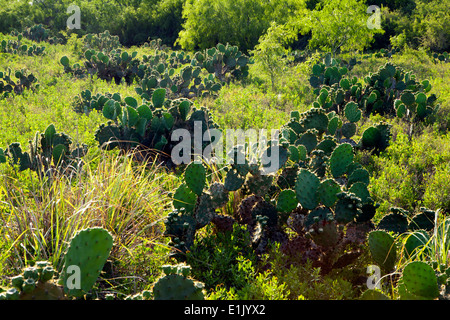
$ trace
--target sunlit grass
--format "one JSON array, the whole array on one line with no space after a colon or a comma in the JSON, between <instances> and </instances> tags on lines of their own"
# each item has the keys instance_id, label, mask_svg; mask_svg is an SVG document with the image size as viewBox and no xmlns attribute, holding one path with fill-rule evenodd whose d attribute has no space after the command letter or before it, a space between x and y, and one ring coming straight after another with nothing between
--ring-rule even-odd
<instances>
[{"instance_id":1,"label":"sunlit grass","mask_svg":"<svg viewBox=\"0 0 450 320\"><path fill-rule=\"evenodd\" d=\"M164 229L163 220L171 203L166 191L176 188L178 178L166 172L155 164L136 164L130 156L109 155L105 153L98 159L90 159L84 166L82 172L69 178L62 176L49 181L38 181L29 171L16 174L9 169L5 169L1 177L0 197L3 210L0 213L0 234L2 235L3 245L8 250L2 252L2 272L7 275L34 261L41 260L50 260L59 270L62 266L62 258L68 242L75 232L86 227L100 226L109 231L114 237L114 246L110 257L117 261L126 260L131 269L137 262L133 252L143 245L157 247L166 247L165 241L162 237ZM28 190L24 190L22 183L27 174L32 181Z\"/></svg>"}]
</instances>

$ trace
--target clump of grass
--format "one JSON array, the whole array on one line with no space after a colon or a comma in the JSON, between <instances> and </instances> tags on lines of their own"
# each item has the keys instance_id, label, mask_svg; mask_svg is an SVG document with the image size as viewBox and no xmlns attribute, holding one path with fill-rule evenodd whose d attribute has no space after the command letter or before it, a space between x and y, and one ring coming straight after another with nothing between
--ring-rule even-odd
<instances>
[{"instance_id":1,"label":"clump of grass","mask_svg":"<svg viewBox=\"0 0 450 320\"><path fill-rule=\"evenodd\" d=\"M55 267L60 269L63 262L62 258L68 242L75 232L86 227L100 226L108 230L114 236L114 246L110 257L117 267L114 275L118 277L133 275L146 275L151 278L141 260L143 250L153 257L155 262L167 259L167 248L163 233L164 229L163 222L169 202L167 191L175 188L177 178L156 165L149 163L136 164L131 156L119 156L105 153L96 158L87 159L82 172L72 177L61 176L50 181L40 181L28 171L17 173L12 168L6 167L1 177L0 197L2 208L0 212L0 232L3 236L2 243L2 275L13 274L28 264L38 260L50 260ZM24 180L29 180L29 185L24 184ZM148 266L155 269L153 263Z\"/></svg>"}]
</instances>

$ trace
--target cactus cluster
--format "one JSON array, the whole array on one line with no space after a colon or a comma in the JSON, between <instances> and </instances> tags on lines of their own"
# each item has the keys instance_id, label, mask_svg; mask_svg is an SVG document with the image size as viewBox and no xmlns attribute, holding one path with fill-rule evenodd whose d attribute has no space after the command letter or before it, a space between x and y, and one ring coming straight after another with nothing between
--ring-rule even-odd
<instances>
[{"instance_id":1,"label":"cactus cluster","mask_svg":"<svg viewBox=\"0 0 450 320\"><path fill-rule=\"evenodd\" d=\"M20 143L13 143L8 146L4 152L0 147L0 162L9 162L13 165L17 165L19 171L23 171L29 169L36 172L40 178L47 176L51 176L57 173L69 173L80 168L82 164L81 159L87 152L87 147L84 145L71 148L72 142L71 138L64 133L57 133L54 125L50 124L43 133L37 132L33 140L29 142L30 146L29 152L23 151Z\"/></svg>"},{"instance_id":2,"label":"cactus cluster","mask_svg":"<svg viewBox=\"0 0 450 320\"><path fill-rule=\"evenodd\" d=\"M342 78L356 65L362 63L354 58L352 58L348 61L342 60L337 59L332 57L330 53L327 53L321 62L316 63L312 67L312 74L309 79L310 85L315 89L314 93L318 94L320 88L325 85L327 86L331 86L339 83Z\"/></svg>"},{"instance_id":3,"label":"cactus cluster","mask_svg":"<svg viewBox=\"0 0 450 320\"><path fill-rule=\"evenodd\" d=\"M39 88L39 84L37 83L37 79L31 72L29 75L27 69L17 70L14 73L14 77L11 75L12 71L9 67L6 72L0 72L0 96L4 97L8 97L12 94L22 94L25 89L34 91ZM18 80L13 80L14 78Z\"/></svg>"},{"instance_id":4,"label":"cactus cluster","mask_svg":"<svg viewBox=\"0 0 450 320\"><path fill-rule=\"evenodd\" d=\"M223 82L227 80L226 78L228 74L236 78L245 77L248 75L248 71L249 57L240 51L237 46L233 46L229 44L224 45L219 43L216 47L210 48L203 51L196 52L191 62L192 65L201 67L207 70L209 74L214 74L215 78L219 79L219 81Z\"/></svg>"},{"instance_id":5,"label":"cactus cluster","mask_svg":"<svg viewBox=\"0 0 450 320\"><path fill-rule=\"evenodd\" d=\"M216 82L211 74L202 79L201 68L187 65L182 68L177 73L172 65L166 62L159 62L155 59L145 65L141 65L138 74L143 73L139 86L135 88L136 92L143 98L147 99L156 89L161 88L167 89L168 97L173 99L182 98L192 98L203 95L213 95L217 93L221 87L220 83Z\"/></svg>"},{"instance_id":6,"label":"cactus cluster","mask_svg":"<svg viewBox=\"0 0 450 320\"><path fill-rule=\"evenodd\" d=\"M65 261L62 271L59 275L53 268L50 262L46 261L37 261L34 266L25 268L21 274L11 278L11 288L0 294L0 300L64 300L68 299L79 298L90 291L94 285L110 253L113 243L113 239L109 232L102 228L96 227L83 229L77 232L72 238L64 257ZM79 268L80 274L76 274L73 270L74 266ZM71 280L72 273L74 278L79 276L78 280ZM77 283L79 279L79 286Z\"/></svg>"},{"instance_id":7,"label":"cactus cluster","mask_svg":"<svg viewBox=\"0 0 450 320\"><path fill-rule=\"evenodd\" d=\"M268 241L281 241L286 252L294 245L299 237L309 244L307 250L315 251L317 255L315 262L321 264L326 271L332 268L339 256L349 244L362 244L365 240L365 231L373 227L371 220L378 205L374 203L368 190L369 172L354 160L354 146L346 142L341 142L334 136L329 134L329 118L323 109L314 108L304 113L293 112L291 121L280 132L280 144L276 147L279 155L278 168L267 173L264 161L253 163L242 154L243 148L235 147L229 155L233 161L227 168L223 183L215 184L206 189L205 168L200 164L190 164L186 169L184 182L173 195L173 203L174 211L169 214L166 223L166 234L170 236L178 258L193 244L196 231L211 222L218 229L229 230L233 222L246 225L253 241L253 245L257 253L264 252ZM238 192L242 201L232 216L219 214L216 210L225 206L229 192ZM290 227L299 235L291 242L286 231L286 227ZM274 145L262 151L262 160L270 148L272 153ZM331 130L336 132L337 124ZM244 157L244 162L236 161ZM363 235L355 236L359 231ZM339 265L345 264L340 260Z\"/></svg>"},{"instance_id":8,"label":"cactus cluster","mask_svg":"<svg viewBox=\"0 0 450 320\"><path fill-rule=\"evenodd\" d=\"M1 48L1 52L22 55L34 56L45 55L45 46L37 46L36 44L28 45L22 43L23 35L18 35L16 40L2 40L0 50Z\"/></svg>"},{"instance_id":9,"label":"cactus cluster","mask_svg":"<svg viewBox=\"0 0 450 320\"><path fill-rule=\"evenodd\" d=\"M67 55L60 58L60 62L66 72L78 77L82 77L88 74L97 74L99 78L118 83L124 79L129 86L136 79L139 84L135 90L142 98L149 100L156 89L163 88L167 90L167 97L171 99L188 98L210 95L214 96L221 89L222 85L233 77L244 77L248 75L248 69L249 57L244 54L235 46L219 44L215 47L191 55L183 51L171 51L156 40L152 40L148 45L153 51L150 55L143 54L142 61L136 58L137 52L130 54L122 50L117 37L113 37L107 32L97 35L90 34L84 37L86 49L83 56L84 60L83 66L77 63L72 65Z\"/></svg>"},{"instance_id":10,"label":"cactus cluster","mask_svg":"<svg viewBox=\"0 0 450 320\"><path fill-rule=\"evenodd\" d=\"M400 68L389 62L379 68L377 72L370 74L363 79L345 76L349 68L334 66L331 58L328 67L326 63L314 65L312 70L313 74L310 79L310 83L314 87L317 94L317 100L312 104L316 107L321 107L339 114L352 115L352 119L357 119L359 111L364 117L375 113L403 118L409 123L432 121L439 108L436 102L437 98L434 94L426 95L432 89L429 80L417 81L415 75ZM346 127L348 133L352 132L353 124ZM372 129L372 134L380 135ZM346 108L351 104L351 109Z\"/></svg>"},{"instance_id":11,"label":"cactus cluster","mask_svg":"<svg viewBox=\"0 0 450 320\"><path fill-rule=\"evenodd\" d=\"M112 99L120 102L121 98L119 93L112 94L108 92L104 94L100 93L94 94L88 89L81 91L81 93L75 97L73 105L74 107L74 111L78 113L83 113L87 115L92 111L95 110L102 112L104 106L108 101Z\"/></svg>"},{"instance_id":12,"label":"cactus cluster","mask_svg":"<svg viewBox=\"0 0 450 320\"><path fill-rule=\"evenodd\" d=\"M436 64L441 62L446 63L450 62L450 56L448 52L443 52L441 53L433 53L432 56Z\"/></svg>"},{"instance_id":13,"label":"cactus cluster","mask_svg":"<svg viewBox=\"0 0 450 320\"><path fill-rule=\"evenodd\" d=\"M208 95L215 95L221 88L223 82L227 81L231 77L239 77L248 75L248 68L249 58L241 52L234 46L218 44L217 47L201 51L195 52L192 56L182 51L168 53L170 52L167 48L163 48L155 42L152 44L153 54L149 56L143 55L143 63L139 68L138 75L141 79L140 87L136 88L137 93L143 97L149 96L157 88L165 88L170 89L170 98L178 98L182 97L189 98ZM206 75L203 74L206 69Z\"/></svg>"},{"instance_id":14,"label":"cactus cluster","mask_svg":"<svg viewBox=\"0 0 450 320\"><path fill-rule=\"evenodd\" d=\"M172 132L177 129L187 129L194 137L194 127L200 123L202 138L208 129L218 128L205 108L199 109L191 108L192 103L186 99L178 99L174 100L166 99L166 89L160 88L153 92L150 100L143 99L141 104L133 97L121 98L119 94L115 94L109 99L97 100L102 107L103 116L109 120L107 124L102 124L96 132L95 137L100 146L108 150L116 148L126 151L141 151L144 157L153 155L157 152L167 164L174 164L171 157L173 147L177 145L179 141L172 141ZM202 151L208 143L204 142L202 146ZM191 153L192 156L195 150L193 145Z\"/></svg>"},{"instance_id":15,"label":"cactus cluster","mask_svg":"<svg viewBox=\"0 0 450 320\"><path fill-rule=\"evenodd\" d=\"M105 30L103 33L95 34L91 33L84 35L83 40L84 48L87 49L105 53L106 54L110 52L121 48L121 44L118 36L114 36L110 34L109 30Z\"/></svg>"},{"instance_id":16,"label":"cactus cluster","mask_svg":"<svg viewBox=\"0 0 450 320\"><path fill-rule=\"evenodd\" d=\"M85 61L82 68L78 63L71 66L69 58L67 56L63 56L60 60L60 62L63 66L66 73L71 73L76 76L82 76L87 73L91 75L96 74L101 79L108 81L115 81L118 85L123 79L128 85L134 82L140 61L136 57L138 52L129 53L120 49L115 49L109 52L97 51L93 49L87 49L84 54Z\"/></svg>"},{"instance_id":17,"label":"cactus cluster","mask_svg":"<svg viewBox=\"0 0 450 320\"><path fill-rule=\"evenodd\" d=\"M50 31L47 29L41 24L37 24L25 29L24 31L20 32L19 32L15 30L11 32L12 37L13 36L21 36L33 41L38 42L43 42L43 41L47 42L51 44L58 44L63 42L60 38L50 36Z\"/></svg>"},{"instance_id":18,"label":"cactus cluster","mask_svg":"<svg viewBox=\"0 0 450 320\"><path fill-rule=\"evenodd\" d=\"M438 263L437 261L425 262L423 258L428 259L432 254L434 243L432 237L448 237L448 219L442 224L434 226L436 212L422 207L420 212L412 216L407 211L397 208L392 208L392 212L379 223L376 230L370 232L368 236L368 244L372 258L388 276L393 270L400 274L399 278L393 278L396 282L397 293L400 299L449 299L450 287L450 269L446 264ZM377 299L381 297L374 294L373 290L368 290L363 294L362 299ZM393 226L397 223L404 226L400 228Z\"/></svg>"},{"instance_id":19,"label":"cactus cluster","mask_svg":"<svg viewBox=\"0 0 450 320\"><path fill-rule=\"evenodd\" d=\"M163 265L161 268L164 274L155 282L150 290L145 290L139 293L125 297L125 300L205 300L204 290L204 284L191 278L190 279L191 268L189 265L181 264L176 265Z\"/></svg>"}]
</instances>

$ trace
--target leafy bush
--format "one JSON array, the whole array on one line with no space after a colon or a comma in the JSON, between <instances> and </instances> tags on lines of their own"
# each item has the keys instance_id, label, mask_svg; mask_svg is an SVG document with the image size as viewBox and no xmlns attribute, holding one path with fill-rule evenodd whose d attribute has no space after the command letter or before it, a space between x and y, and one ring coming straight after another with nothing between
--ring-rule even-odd
<instances>
[{"instance_id":1,"label":"leafy bush","mask_svg":"<svg viewBox=\"0 0 450 320\"><path fill-rule=\"evenodd\" d=\"M245 52L252 49L257 43L259 38L269 27L271 22L274 21L280 24L286 22L289 17L295 17L298 11L304 7L303 1L293 0L279 0L268 2L264 2L245 0L234 1L226 0L217 0L211 1L203 0L197 1L187 0L183 9L183 17L185 21L183 25L183 29L180 33L177 41L183 48L191 50L199 48L203 49L214 46L218 43L229 43L237 46Z\"/></svg>"}]
</instances>

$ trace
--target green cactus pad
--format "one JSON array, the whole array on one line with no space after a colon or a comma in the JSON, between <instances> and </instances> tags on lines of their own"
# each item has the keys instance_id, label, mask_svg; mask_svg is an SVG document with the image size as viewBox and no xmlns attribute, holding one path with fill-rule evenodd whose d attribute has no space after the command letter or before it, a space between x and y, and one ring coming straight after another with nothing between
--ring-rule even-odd
<instances>
[{"instance_id":1,"label":"green cactus pad","mask_svg":"<svg viewBox=\"0 0 450 320\"><path fill-rule=\"evenodd\" d=\"M432 299L439 297L439 289L435 272L431 266L424 262L420 261L414 261L407 264L404 269L402 278L407 290L411 292L412 294Z\"/></svg>"},{"instance_id":2,"label":"green cactus pad","mask_svg":"<svg viewBox=\"0 0 450 320\"><path fill-rule=\"evenodd\" d=\"M324 206L330 207L334 206L334 205L338 199L337 194L341 192L341 188L340 186L335 180L331 179L327 179L327 180L322 181L319 188L318 193L320 201Z\"/></svg>"},{"instance_id":3,"label":"green cactus pad","mask_svg":"<svg viewBox=\"0 0 450 320\"><path fill-rule=\"evenodd\" d=\"M311 129L315 129L320 133L318 134L323 133L327 130L329 121L327 116L325 112L322 108L313 108L302 114L305 116L304 117L301 121L301 122L303 126L306 130Z\"/></svg>"},{"instance_id":4,"label":"green cactus pad","mask_svg":"<svg viewBox=\"0 0 450 320\"><path fill-rule=\"evenodd\" d=\"M312 130L308 130L308 131L302 134L296 142L296 145L304 145L306 148L308 153L309 153L316 147L318 142L317 140L317 136Z\"/></svg>"},{"instance_id":5,"label":"green cactus pad","mask_svg":"<svg viewBox=\"0 0 450 320\"><path fill-rule=\"evenodd\" d=\"M195 194L200 195L202 193L206 183L206 170L204 166L200 163L191 162L186 168L185 173L185 178L184 176L185 181L188 186Z\"/></svg>"},{"instance_id":6,"label":"green cactus pad","mask_svg":"<svg viewBox=\"0 0 450 320\"><path fill-rule=\"evenodd\" d=\"M166 90L163 88L159 88L155 90L152 95L152 101L154 108L161 108L163 105L165 100Z\"/></svg>"},{"instance_id":7,"label":"green cactus pad","mask_svg":"<svg viewBox=\"0 0 450 320\"><path fill-rule=\"evenodd\" d=\"M32 290L28 292L22 291L18 299L21 300L35 300L39 301L46 300L66 300L67 298L64 293L63 288L52 282L38 282Z\"/></svg>"},{"instance_id":8,"label":"green cactus pad","mask_svg":"<svg viewBox=\"0 0 450 320\"><path fill-rule=\"evenodd\" d=\"M69 58L67 56L63 56L60 60L60 62L64 67L68 67L70 62L69 63Z\"/></svg>"},{"instance_id":9,"label":"green cactus pad","mask_svg":"<svg viewBox=\"0 0 450 320\"><path fill-rule=\"evenodd\" d=\"M352 123L357 122L361 119L361 115L362 113L358 106L355 102L350 102L346 104L344 111L344 113L347 119Z\"/></svg>"},{"instance_id":10,"label":"green cactus pad","mask_svg":"<svg viewBox=\"0 0 450 320\"><path fill-rule=\"evenodd\" d=\"M357 182L353 184L352 184L351 188L348 190L349 192L354 194L359 198L360 198L362 203L366 203L370 198L370 192L368 191L367 184L366 184L362 182Z\"/></svg>"},{"instance_id":11,"label":"green cactus pad","mask_svg":"<svg viewBox=\"0 0 450 320\"><path fill-rule=\"evenodd\" d=\"M328 132L328 134L333 135L335 134L339 126L339 121L340 123L339 117L336 116L336 117L331 118L329 121L327 130Z\"/></svg>"},{"instance_id":12,"label":"green cactus pad","mask_svg":"<svg viewBox=\"0 0 450 320\"><path fill-rule=\"evenodd\" d=\"M338 222L345 224L354 221L361 213L361 207L362 207L360 198L351 193L342 192L337 194L338 200L335 206L335 217Z\"/></svg>"},{"instance_id":13,"label":"green cactus pad","mask_svg":"<svg viewBox=\"0 0 450 320\"><path fill-rule=\"evenodd\" d=\"M330 160L330 167L333 177L339 177L346 173L348 166L352 163L354 155L353 154L353 148L349 143L344 143L335 148L331 155Z\"/></svg>"},{"instance_id":14,"label":"green cactus pad","mask_svg":"<svg viewBox=\"0 0 450 320\"><path fill-rule=\"evenodd\" d=\"M374 260L384 271L389 272L394 269L397 257L396 249L395 240L390 234L385 231L381 230L376 230L369 233L368 238L368 242L371 255Z\"/></svg>"},{"instance_id":15,"label":"green cactus pad","mask_svg":"<svg viewBox=\"0 0 450 320\"><path fill-rule=\"evenodd\" d=\"M413 93L409 92L404 92L401 96L400 98L403 103L407 106L412 106L415 102L415 97Z\"/></svg>"},{"instance_id":16,"label":"green cactus pad","mask_svg":"<svg viewBox=\"0 0 450 320\"><path fill-rule=\"evenodd\" d=\"M295 188L296 195L298 200L303 208L311 210L318 206L319 200L318 192L320 185L320 181L318 177L313 173L305 169L301 169L297 177Z\"/></svg>"},{"instance_id":17,"label":"green cactus pad","mask_svg":"<svg viewBox=\"0 0 450 320\"><path fill-rule=\"evenodd\" d=\"M422 208L422 212L417 214L413 217L409 223L408 228L410 230L420 230L420 229L429 231L433 229L435 226L435 212L431 210L429 210Z\"/></svg>"},{"instance_id":18,"label":"green cactus pad","mask_svg":"<svg viewBox=\"0 0 450 320\"><path fill-rule=\"evenodd\" d=\"M279 195L277 201L277 205L276 207L278 212L283 213L288 213L294 210L298 205L298 200L297 200L295 191L294 191L290 189L285 189L287 190L282 190Z\"/></svg>"},{"instance_id":19,"label":"green cactus pad","mask_svg":"<svg viewBox=\"0 0 450 320\"><path fill-rule=\"evenodd\" d=\"M167 275L159 279L155 284L153 288L153 295L155 300L204 300L203 288L202 284L194 281L183 276L178 274L170 274L172 275Z\"/></svg>"},{"instance_id":20,"label":"green cactus pad","mask_svg":"<svg viewBox=\"0 0 450 320\"><path fill-rule=\"evenodd\" d=\"M418 230L418 231L413 232L408 235L405 241L404 246L405 251L408 258L412 258L421 251L423 250L425 253L429 252L429 248L425 247L429 244L430 237L426 231L422 230Z\"/></svg>"},{"instance_id":21,"label":"green cactus pad","mask_svg":"<svg viewBox=\"0 0 450 320\"><path fill-rule=\"evenodd\" d=\"M354 183L359 182L369 185L370 181L370 175L368 171L366 169L362 168L356 168L356 169L352 171L348 178L347 186L351 186Z\"/></svg>"},{"instance_id":22,"label":"green cactus pad","mask_svg":"<svg viewBox=\"0 0 450 320\"><path fill-rule=\"evenodd\" d=\"M400 213L394 212L384 216L380 221L377 226L378 229L386 230L387 231L391 231L400 234L406 232L408 229L408 221L405 215L404 215Z\"/></svg>"},{"instance_id":23,"label":"green cactus pad","mask_svg":"<svg viewBox=\"0 0 450 320\"><path fill-rule=\"evenodd\" d=\"M192 190L186 183L182 183L177 189L174 194L173 199L173 205L175 209L180 209L185 208L186 212L191 212L194 210L195 204L197 200L197 196Z\"/></svg>"},{"instance_id":24,"label":"green cactus pad","mask_svg":"<svg viewBox=\"0 0 450 320\"><path fill-rule=\"evenodd\" d=\"M81 230L77 232L70 242L69 247L65 255L63 270L60 279L66 293L72 296L79 297L91 290L97 279L109 255L113 245L113 238L109 232L102 228L95 227ZM79 288L69 288L70 277L78 275L68 273L68 268L72 266L77 266L80 271Z\"/></svg>"},{"instance_id":25,"label":"green cactus pad","mask_svg":"<svg viewBox=\"0 0 450 320\"><path fill-rule=\"evenodd\" d=\"M225 189L229 191L235 191L242 187L245 181L245 177L240 176L236 169L232 169L227 172L227 173L224 184Z\"/></svg>"},{"instance_id":26,"label":"green cactus pad","mask_svg":"<svg viewBox=\"0 0 450 320\"><path fill-rule=\"evenodd\" d=\"M371 289L367 289L367 290L363 292L364 293L360 296L360 300L391 300L386 295L381 292L377 290Z\"/></svg>"},{"instance_id":27,"label":"green cactus pad","mask_svg":"<svg viewBox=\"0 0 450 320\"><path fill-rule=\"evenodd\" d=\"M349 139L355 135L357 130L357 126L356 124L351 122L347 122L342 125L341 130L342 135L346 138Z\"/></svg>"}]
</instances>

